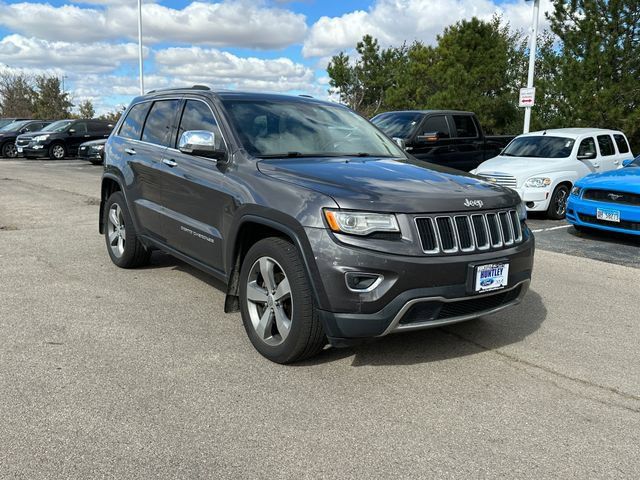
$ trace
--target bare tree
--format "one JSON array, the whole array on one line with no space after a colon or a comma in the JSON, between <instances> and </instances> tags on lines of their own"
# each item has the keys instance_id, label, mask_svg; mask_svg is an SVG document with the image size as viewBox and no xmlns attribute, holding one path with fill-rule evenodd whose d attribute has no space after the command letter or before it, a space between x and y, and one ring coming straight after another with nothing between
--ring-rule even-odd
<instances>
[{"instance_id":1,"label":"bare tree","mask_svg":"<svg viewBox=\"0 0 640 480\"><path fill-rule=\"evenodd\" d=\"M13 117L32 118L35 109L34 105L37 95L33 85L33 78L23 73L17 73L7 69L0 70L0 115L3 117Z\"/></svg>"}]
</instances>

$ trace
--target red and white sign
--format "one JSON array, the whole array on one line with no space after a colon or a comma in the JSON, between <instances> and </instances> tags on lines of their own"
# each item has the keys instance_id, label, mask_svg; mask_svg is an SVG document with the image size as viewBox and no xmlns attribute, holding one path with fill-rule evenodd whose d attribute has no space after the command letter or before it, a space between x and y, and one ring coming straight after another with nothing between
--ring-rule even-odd
<instances>
[{"instance_id":1,"label":"red and white sign","mask_svg":"<svg viewBox=\"0 0 640 480\"><path fill-rule=\"evenodd\" d=\"M535 87L530 88L521 88L520 90L519 103L519 107L532 107L535 103Z\"/></svg>"}]
</instances>

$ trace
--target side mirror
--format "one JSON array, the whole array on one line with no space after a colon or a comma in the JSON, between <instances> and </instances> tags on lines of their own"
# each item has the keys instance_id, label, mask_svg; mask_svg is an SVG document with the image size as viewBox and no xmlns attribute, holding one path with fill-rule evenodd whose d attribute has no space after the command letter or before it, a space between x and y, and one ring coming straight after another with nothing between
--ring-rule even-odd
<instances>
[{"instance_id":1,"label":"side mirror","mask_svg":"<svg viewBox=\"0 0 640 480\"><path fill-rule=\"evenodd\" d=\"M406 143L404 139L402 138L397 137L393 137L393 141L397 144L397 146L401 148L403 151L406 150Z\"/></svg>"},{"instance_id":2,"label":"side mirror","mask_svg":"<svg viewBox=\"0 0 640 480\"><path fill-rule=\"evenodd\" d=\"M72 128L73 129L69 129L68 132L69 135L72 135L76 133L76 130Z\"/></svg>"},{"instance_id":3,"label":"side mirror","mask_svg":"<svg viewBox=\"0 0 640 480\"><path fill-rule=\"evenodd\" d=\"M437 142L440 138L439 132L426 132L421 135L416 136L416 140L419 142L430 143Z\"/></svg>"},{"instance_id":4,"label":"side mirror","mask_svg":"<svg viewBox=\"0 0 640 480\"><path fill-rule=\"evenodd\" d=\"M634 162L634 159L625 159L624 161L623 159L622 165L623 167L627 167L629 165Z\"/></svg>"},{"instance_id":5,"label":"side mirror","mask_svg":"<svg viewBox=\"0 0 640 480\"><path fill-rule=\"evenodd\" d=\"M192 130L188 131L185 131L181 136L178 143L178 148L182 153L212 158L219 160L223 158L225 154L224 150L216 149L215 142L215 136L213 132L201 130Z\"/></svg>"},{"instance_id":6,"label":"side mirror","mask_svg":"<svg viewBox=\"0 0 640 480\"><path fill-rule=\"evenodd\" d=\"M590 152L585 154L579 155L577 157L578 160L591 160L596 158L596 153L594 152Z\"/></svg>"}]
</instances>

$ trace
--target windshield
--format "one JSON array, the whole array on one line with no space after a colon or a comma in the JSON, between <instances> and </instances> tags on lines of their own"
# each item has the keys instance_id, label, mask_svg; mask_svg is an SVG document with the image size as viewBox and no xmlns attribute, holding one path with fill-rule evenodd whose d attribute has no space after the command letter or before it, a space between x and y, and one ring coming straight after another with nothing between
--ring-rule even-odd
<instances>
[{"instance_id":1,"label":"windshield","mask_svg":"<svg viewBox=\"0 0 640 480\"><path fill-rule=\"evenodd\" d=\"M73 122L73 120L61 120L52 123L42 129L42 131L53 132L60 132L64 131L69 124Z\"/></svg>"},{"instance_id":2,"label":"windshield","mask_svg":"<svg viewBox=\"0 0 640 480\"><path fill-rule=\"evenodd\" d=\"M373 127L369 122L345 107L298 101L224 100L224 105L245 149L252 155L258 157L343 156L365 156L404 157L403 152L389 139Z\"/></svg>"},{"instance_id":3,"label":"windshield","mask_svg":"<svg viewBox=\"0 0 640 480\"><path fill-rule=\"evenodd\" d=\"M406 112L407 113L382 114L375 117L371 120L373 123L390 137L406 138L410 137L412 132L420 121L423 114Z\"/></svg>"},{"instance_id":4,"label":"windshield","mask_svg":"<svg viewBox=\"0 0 640 480\"><path fill-rule=\"evenodd\" d=\"M30 122L28 121L14 121L0 128L0 131L14 131L18 130L28 123Z\"/></svg>"},{"instance_id":5,"label":"windshield","mask_svg":"<svg viewBox=\"0 0 640 480\"><path fill-rule=\"evenodd\" d=\"M574 139L564 137L542 136L523 136L515 139L505 148L501 154L503 156L525 157L538 158L566 158L571 154L575 141Z\"/></svg>"}]
</instances>

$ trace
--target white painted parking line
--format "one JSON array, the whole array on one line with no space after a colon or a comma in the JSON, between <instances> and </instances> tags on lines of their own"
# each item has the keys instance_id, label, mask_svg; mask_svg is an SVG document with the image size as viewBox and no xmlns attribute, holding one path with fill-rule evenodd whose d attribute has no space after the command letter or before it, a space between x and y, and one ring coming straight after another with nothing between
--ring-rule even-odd
<instances>
[{"instance_id":1,"label":"white painted parking line","mask_svg":"<svg viewBox=\"0 0 640 480\"><path fill-rule=\"evenodd\" d=\"M558 226L554 227L539 229L532 230L533 233L536 233L549 231L567 228L571 227L571 225L561 225L563 226Z\"/></svg>"}]
</instances>

